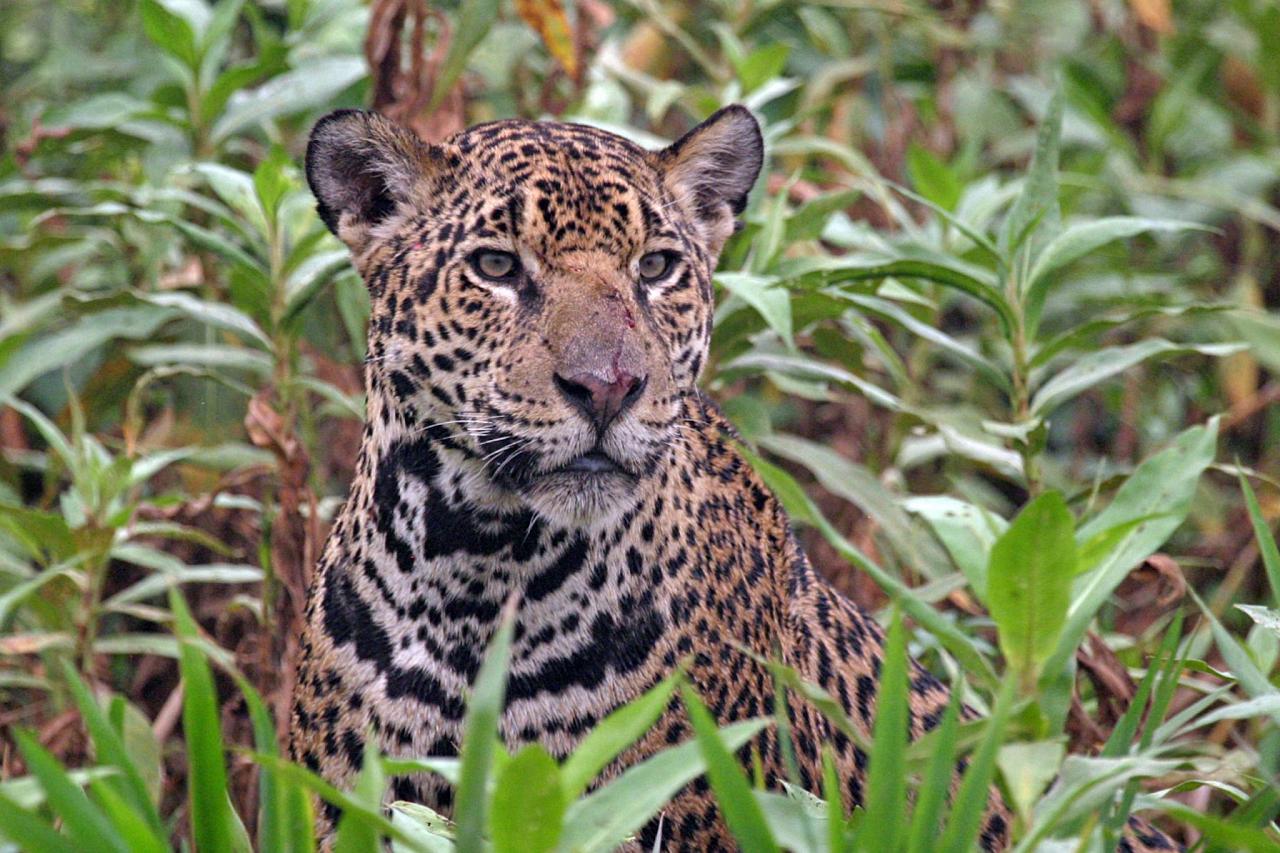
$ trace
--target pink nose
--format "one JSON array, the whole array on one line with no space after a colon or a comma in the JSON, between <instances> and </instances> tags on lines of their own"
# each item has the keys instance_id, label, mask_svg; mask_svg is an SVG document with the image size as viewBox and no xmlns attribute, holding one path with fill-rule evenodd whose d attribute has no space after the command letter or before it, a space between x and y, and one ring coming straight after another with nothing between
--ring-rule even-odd
<instances>
[{"instance_id":1,"label":"pink nose","mask_svg":"<svg viewBox=\"0 0 1280 853\"><path fill-rule=\"evenodd\" d=\"M591 422L602 433L614 419L639 398L648 378L637 378L625 372L619 372L613 382L605 381L593 374L583 373L565 377L555 373L553 378L561 394Z\"/></svg>"}]
</instances>

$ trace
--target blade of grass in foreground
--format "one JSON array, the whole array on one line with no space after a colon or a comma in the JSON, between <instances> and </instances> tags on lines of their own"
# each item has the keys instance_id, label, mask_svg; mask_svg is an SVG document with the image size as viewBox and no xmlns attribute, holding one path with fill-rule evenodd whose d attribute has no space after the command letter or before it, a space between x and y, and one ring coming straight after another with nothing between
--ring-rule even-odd
<instances>
[{"instance_id":1,"label":"blade of grass in foreground","mask_svg":"<svg viewBox=\"0 0 1280 853\"><path fill-rule=\"evenodd\" d=\"M227 779L217 697L209 664L194 641L199 637L196 626L182 596L175 588L170 591L170 605L180 643L179 666L184 686L183 707L183 728L189 767L189 801L191 812L192 833L196 848L203 853L230 853L233 834L231 807L227 797Z\"/></svg>"},{"instance_id":2,"label":"blade of grass in foreground","mask_svg":"<svg viewBox=\"0 0 1280 853\"><path fill-rule=\"evenodd\" d=\"M29 771L39 779L50 808L61 820L69 835L84 849L111 849L125 853L130 853L107 819L89 799L80 787L71 780L66 771L52 755L44 749L29 732L15 728L13 735Z\"/></svg>"},{"instance_id":3,"label":"blade of grass in foreground","mask_svg":"<svg viewBox=\"0 0 1280 853\"><path fill-rule=\"evenodd\" d=\"M926 771L923 783L918 793L909 831L907 850L911 853L929 853L936 842L946 796L949 790L954 769L960 703L958 691L954 691L936 731L935 748Z\"/></svg>"},{"instance_id":4,"label":"blade of grass in foreground","mask_svg":"<svg viewBox=\"0 0 1280 853\"><path fill-rule=\"evenodd\" d=\"M756 800L738 762L721 739L714 720L691 686L681 685L682 698L707 768L707 775L714 791L725 821L745 853L772 853L778 849L760 806Z\"/></svg>"},{"instance_id":5,"label":"blade of grass in foreground","mask_svg":"<svg viewBox=\"0 0 1280 853\"><path fill-rule=\"evenodd\" d=\"M905 820L907 781L905 758L908 730L908 680L904 630L900 613L895 610L884 645L884 658L875 706L872 749L867 781L866 808L868 813L875 816L878 831L868 836L867 850L897 853Z\"/></svg>"},{"instance_id":6,"label":"blade of grass in foreground","mask_svg":"<svg viewBox=\"0 0 1280 853\"><path fill-rule=\"evenodd\" d=\"M498 746L497 739L498 723L506 690L510 649L514 628L516 599L505 605L502 620L477 676L467 709L454 817L457 825L457 853L481 853L484 847L487 805L487 782Z\"/></svg>"},{"instance_id":7,"label":"blade of grass in foreground","mask_svg":"<svg viewBox=\"0 0 1280 853\"><path fill-rule=\"evenodd\" d=\"M997 697L984 735L965 772L961 786L954 800L950 819L939 844L935 849L949 853L968 853L978 836L985 813L991 783L994 773L996 755L1013 705L1014 683L1010 678L1004 682Z\"/></svg>"}]
</instances>

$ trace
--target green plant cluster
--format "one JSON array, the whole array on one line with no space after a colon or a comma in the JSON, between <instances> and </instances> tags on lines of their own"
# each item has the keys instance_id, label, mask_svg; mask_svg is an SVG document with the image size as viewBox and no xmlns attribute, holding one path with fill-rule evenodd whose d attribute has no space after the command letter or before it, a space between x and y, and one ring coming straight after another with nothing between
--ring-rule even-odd
<instances>
[{"instance_id":1,"label":"green plant cluster","mask_svg":"<svg viewBox=\"0 0 1280 853\"><path fill-rule=\"evenodd\" d=\"M726 103L745 103L762 119L771 163L722 259L707 386L741 430L744 451L786 506L818 563L841 581L869 577L889 628L876 725L868 741L821 692L775 661L779 714L722 728L678 675L602 721L563 763L533 745L509 755L497 738L511 628L501 631L473 688L460 758L368 756L356 789L338 792L280 755L273 682L218 634L219 615L237 614L270 653L289 614L288 530L328 520L352 471L332 439L364 414L357 390L368 299L341 246L320 224L298 167L309 124L329 109L366 104L372 87L364 34L381 19L359 0L17 0L0 7L0 763L0 847L33 850L312 850L313 795L343 808L337 849L552 851L610 850L637 833L685 783L705 773L743 850L972 850L988 785L999 784L1015 815L1015 850L1111 848L1130 813L1158 816L1207 850L1275 850L1280 842L1280 556L1271 530L1280 504L1280 239L1280 7L1268 1L937 3L904 0L435 4L425 27L434 69L421 105L443 126L521 114L591 122L656 146ZM871 754L865 807L846 813L832 769L819 790L766 790L744 746L765 725L788 744L785 698L804 696ZM950 683L957 699L937 731L906 743L908 652ZM1112 700L1076 664L1100 643L1134 688L1090 751L1068 750L1074 719L1099 717ZM610 779L596 779L673 702L683 703L696 736ZM457 786L449 819L411 803L383 804L390 775L440 773ZM1127 602L1121 584L1148 559L1172 565L1186 593L1176 605ZM138 675L167 671L172 697L143 696ZM70 712L87 741L70 747L51 723ZM963 756L970 770L949 794L951 768ZM576 49L582 74L560 67Z\"/></svg>"}]
</instances>

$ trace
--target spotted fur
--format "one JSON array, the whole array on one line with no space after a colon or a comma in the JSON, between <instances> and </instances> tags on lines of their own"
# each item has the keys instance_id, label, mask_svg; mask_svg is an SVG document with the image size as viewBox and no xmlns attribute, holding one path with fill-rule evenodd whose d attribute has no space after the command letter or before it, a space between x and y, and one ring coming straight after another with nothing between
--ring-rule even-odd
<instances>
[{"instance_id":1,"label":"spotted fur","mask_svg":"<svg viewBox=\"0 0 1280 853\"><path fill-rule=\"evenodd\" d=\"M367 732L393 756L457 755L467 694L506 600L519 599L509 690L499 730L509 748L536 742L562 758L609 712L641 694L682 664L721 724L774 713L774 682L752 655L780 658L835 697L864 733L874 718L882 647L880 626L827 585L798 547L785 512L735 446L732 427L695 385L707 355L713 309L712 270L762 164L759 126L745 109L726 108L666 150L651 153L613 134L579 125L517 121L483 124L432 147L374 114L341 111L318 123L306 165L323 220L347 243L370 291L368 422L353 484L323 553L310 594L292 722L291 754L337 785L349 784L360 765ZM817 787L823 743L833 746L847 805L862 802L867 756L808 703L794 696L788 703L802 782ZM666 850L722 850L734 847L704 779L676 796L662 814ZM946 688L916 665L910 679L910 731L916 738L937 724L949 698ZM649 734L604 773L604 777L691 736L682 708L675 702ZM439 778L424 775L394 779L391 794L449 813L453 793ZM1009 814L994 792L980 830L983 850L1001 849L1008 839ZM785 774L777 736L767 729L755 742L766 779L775 785ZM478 252L513 255L517 274L496 281L482 275ZM626 384L607 420L581 388L615 389ZM664 276L643 281L639 260L656 251L671 262ZM657 822L639 840L650 846Z\"/></svg>"}]
</instances>

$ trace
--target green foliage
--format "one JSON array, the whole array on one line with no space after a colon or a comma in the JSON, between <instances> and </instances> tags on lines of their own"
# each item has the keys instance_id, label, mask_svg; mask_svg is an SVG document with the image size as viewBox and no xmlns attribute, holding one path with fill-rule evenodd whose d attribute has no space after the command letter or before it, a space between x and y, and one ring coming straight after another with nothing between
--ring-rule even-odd
<instances>
[{"instance_id":1,"label":"green foliage","mask_svg":"<svg viewBox=\"0 0 1280 853\"><path fill-rule=\"evenodd\" d=\"M510 755L497 738L512 626L499 632L472 692L462 758L383 756L370 746L355 790L339 791L279 755L272 659L301 567L290 564L290 529L328 520L352 468L336 436L358 421L367 297L341 246L319 223L298 165L309 124L328 109L367 104L374 88L363 49L372 11L357 0L157 0L0 5L0 88L5 106L0 176L0 707L21 725L0 735L26 775L0 780L0 843L33 850L313 850L313 796L343 808L339 848L605 851L636 835L684 785L705 773L744 849L971 850L990 782L998 784L1015 813L1015 848L1111 846L1132 811L1163 811L1203 833L1208 850L1273 849L1280 806L1280 561L1273 534L1280 483L1276 410L1280 188L1280 12L1267 0L1179 3L1165 22L1159 5L1046 0L1025 4L803 4L616 3L608 25L584 4L567 4L582 76L567 75L511 3L438 4L406 97L421 128L554 113L659 145L724 103L745 102L763 122L773 170L757 190L722 258L707 386L742 431L744 452L790 512L816 562L831 574L868 576L895 611L871 738L861 735L830 697L775 660L779 713L718 728L693 687L675 675L598 723L564 762L531 745ZM751 774L751 738L772 724L794 763L784 706L802 697L871 756L865 810L848 812L829 760L818 790L762 790ZM958 697L930 735L906 744L908 649L950 683ZM1135 566L1176 556L1194 610L1118 597ZM618 773L615 764L680 693L694 737ZM390 776L436 772L458 788L452 820L409 802L383 807ZM1128 705L1076 671L1097 637L1137 688ZM1067 748L1073 698L1086 716L1113 721L1094 755ZM70 749L49 723L79 717L90 747ZM952 767L963 757L970 769L952 792Z\"/></svg>"}]
</instances>

